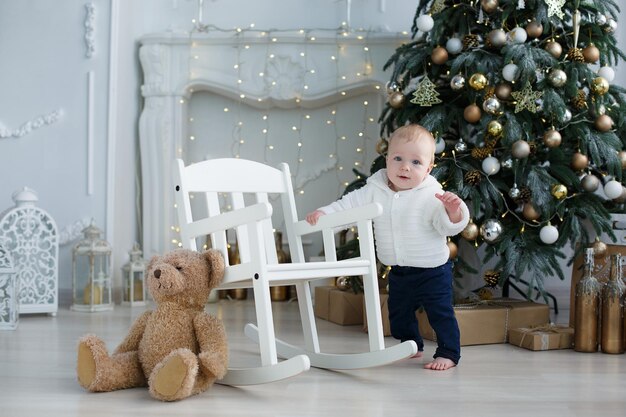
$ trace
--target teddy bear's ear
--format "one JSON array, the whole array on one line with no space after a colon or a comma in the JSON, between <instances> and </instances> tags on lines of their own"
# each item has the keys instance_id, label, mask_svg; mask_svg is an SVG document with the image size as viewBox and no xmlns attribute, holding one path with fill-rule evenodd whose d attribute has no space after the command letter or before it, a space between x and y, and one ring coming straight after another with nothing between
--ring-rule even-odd
<instances>
[{"instance_id":1,"label":"teddy bear's ear","mask_svg":"<svg viewBox=\"0 0 626 417\"><path fill-rule=\"evenodd\" d=\"M221 252L215 249L209 249L202 254L205 256L209 263L211 270L210 282L212 287L214 287L220 284L222 280L224 275L225 265L224 258Z\"/></svg>"}]
</instances>

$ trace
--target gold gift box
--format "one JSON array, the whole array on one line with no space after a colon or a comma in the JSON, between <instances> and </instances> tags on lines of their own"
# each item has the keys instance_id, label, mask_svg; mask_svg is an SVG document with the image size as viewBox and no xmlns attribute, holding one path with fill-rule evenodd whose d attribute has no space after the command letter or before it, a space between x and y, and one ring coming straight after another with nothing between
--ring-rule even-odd
<instances>
[{"instance_id":1,"label":"gold gift box","mask_svg":"<svg viewBox=\"0 0 626 417\"><path fill-rule=\"evenodd\" d=\"M363 302L364 296L362 293L356 294L351 291L342 291L334 286L319 286L315 288L315 303L314 310L315 316L340 325L358 325L363 323Z\"/></svg>"},{"instance_id":2,"label":"gold gift box","mask_svg":"<svg viewBox=\"0 0 626 417\"><path fill-rule=\"evenodd\" d=\"M546 325L536 327L511 329L509 332L509 343L520 347L535 351L540 351L558 349L567 349L572 348L574 339L574 329L568 326L560 325Z\"/></svg>"}]
</instances>

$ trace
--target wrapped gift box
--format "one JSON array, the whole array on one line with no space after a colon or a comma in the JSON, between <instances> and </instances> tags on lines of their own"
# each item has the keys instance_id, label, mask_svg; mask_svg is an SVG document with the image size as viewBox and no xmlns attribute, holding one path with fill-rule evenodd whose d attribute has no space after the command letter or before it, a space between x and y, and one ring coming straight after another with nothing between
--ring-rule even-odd
<instances>
[{"instance_id":1,"label":"wrapped gift box","mask_svg":"<svg viewBox=\"0 0 626 417\"><path fill-rule=\"evenodd\" d=\"M381 293L380 296L381 313L383 328L383 336L391 336L388 308L388 294ZM367 323L366 316L365 306L363 306L363 319L362 317L363 325L363 329L366 333L368 331L368 327Z\"/></svg>"},{"instance_id":2,"label":"wrapped gift box","mask_svg":"<svg viewBox=\"0 0 626 417\"><path fill-rule=\"evenodd\" d=\"M509 329L542 325L549 322L549 309L548 305L530 301L507 298L496 298L496 299L480 301L473 303L455 305L454 310L459 325L461 340L461 346L487 344L506 343ZM420 332L424 339L436 341L436 335L429 323L425 312L421 311L417 314Z\"/></svg>"},{"instance_id":3,"label":"wrapped gift box","mask_svg":"<svg viewBox=\"0 0 626 417\"><path fill-rule=\"evenodd\" d=\"M574 329L568 326L558 325L547 325L535 327L510 329L509 333L509 343L521 347L531 350L536 351L559 349L567 349L572 348L574 340Z\"/></svg>"},{"instance_id":4,"label":"wrapped gift box","mask_svg":"<svg viewBox=\"0 0 626 417\"><path fill-rule=\"evenodd\" d=\"M333 286L320 286L315 288L315 303L314 312L317 317L342 325L357 325L363 323L363 301L364 295L360 293L356 294L351 291L342 291Z\"/></svg>"}]
</instances>

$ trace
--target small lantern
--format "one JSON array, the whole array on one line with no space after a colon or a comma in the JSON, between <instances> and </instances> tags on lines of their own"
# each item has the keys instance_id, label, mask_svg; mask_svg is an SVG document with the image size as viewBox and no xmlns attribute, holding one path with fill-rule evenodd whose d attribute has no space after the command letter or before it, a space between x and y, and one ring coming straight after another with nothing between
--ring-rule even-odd
<instances>
[{"instance_id":1,"label":"small lantern","mask_svg":"<svg viewBox=\"0 0 626 417\"><path fill-rule=\"evenodd\" d=\"M142 252L136 242L129 254L131 260L122 267L124 286L123 304L133 306L144 306L146 303L146 295L145 274L147 263L142 257Z\"/></svg>"},{"instance_id":2,"label":"small lantern","mask_svg":"<svg viewBox=\"0 0 626 417\"><path fill-rule=\"evenodd\" d=\"M75 311L94 312L113 310L113 304L111 294L111 283L110 262L112 249L107 241L100 239L102 231L98 228L93 223L83 230L85 239L81 240L73 249L72 264L72 280L73 302L71 309Z\"/></svg>"},{"instance_id":3,"label":"small lantern","mask_svg":"<svg viewBox=\"0 0 626 417\"><path fill-rule=\"evenodd\" d=\"M19 291L18 298L20 314L47 313L54 317L58 310L58 268L59 236L56 222L48 213L35 205L38 200L37 193L33 190L25 187L12 194L12 198L15 203L14 207L0 214L0 239L6 251L11 254L19 283Z\"/></svg>"},{"instance_id":4,"label":"small lantern","mask_svg":"<svg viewBox=\"0 0 626 417\"><path fill-rule=\"evenodd\" d=\"M18 294L19 290L17 274L12 261L6 249L0 244L0 330L14 330L17 328L19 319L19 305Z\"/></svg>"}]
</instances>

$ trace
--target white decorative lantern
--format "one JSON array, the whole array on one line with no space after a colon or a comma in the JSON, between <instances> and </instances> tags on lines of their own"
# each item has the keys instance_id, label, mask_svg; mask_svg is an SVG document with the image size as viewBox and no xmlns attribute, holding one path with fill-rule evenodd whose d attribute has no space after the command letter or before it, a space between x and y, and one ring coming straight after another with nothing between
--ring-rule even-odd
<instances>
[{"instance_id":1,"label":"white decorative lantern","mask_svg":"<svg viewBox=\"0 0 626 417\"><path fill-rule=\"evenodd\" d=\"M16 206L0 215L0 241L13 259L19 285L19 314L38 313L47 313L54 316L58 309L58 244L59 238L56 223L47 212L35 206L38 199L35 191L26 187L12 194Z\"/></svg>"},{"instance_id":2,"label":"white decorative lantern","mask_svg":"<svg viewBox=\"0 0 626 417\"><path fill-rule=\"evenodd\" d=\"M19 284L16 272L8 252L1 244L0 247L0 330L13 330L17 328L19 319L19 305L18 298Z\"/></svg>"},{"instance_id":3,"label":"white decorative lantern","mask_svg":"<svg viewBox=\"0 0 626 417\"><path fill-rule=\"evenodd\" d=\"M147 300L146 295L145 274L147 263L142 257L142 252L136 242L133 248L129 253L131 259L122 267L124 287L123 300L123 304L133 306L144 306Z\"/></svg>"},{"instance_id":4,"label":"white decorative lantern","mask_svg":"<svg viewBox=\"0 0 626 417\"><path fill-rule=\"evenodd\" d=\"M93 224L82 230L86 238L82 240L73 248L72 267L72 280L73 302L71 309L75 311L94 312L113 310L111 291L111 281L110 264L112 248L108 242L100 238L102 231Z\"/></svg>"}]
</instances>

